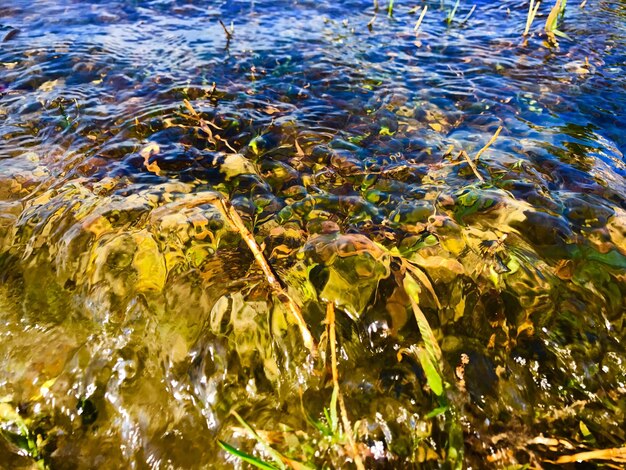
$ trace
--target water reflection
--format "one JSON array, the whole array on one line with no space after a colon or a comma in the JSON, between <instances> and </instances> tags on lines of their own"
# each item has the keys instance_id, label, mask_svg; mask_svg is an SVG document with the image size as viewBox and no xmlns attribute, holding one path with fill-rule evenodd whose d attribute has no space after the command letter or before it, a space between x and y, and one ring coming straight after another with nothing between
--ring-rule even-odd
<instances>
[{"instance_id":1,"label":"water reflection","mask_svg":"<svg viewBox=\"0 0 626 470\"><path fill-rule=\"evenodd\" d=\"M390 17L381 9L368 30L374 13L370 2L223 2L208 6L188 1L78 2L57 0L1 7L0 106L0 351L5 367L0 376L1 428L0 460L16 468L38 461L53 468L230 466L236 460L218 447L217 438L260 456L263 451L230 413L234 409L275 448L296 460L340 466L352 458L349 445L334 435L324 411L331 402L333 384L322 360L310 358L291 319L271 292L239 233L206 197L225 194L255 233L264 253L301 307L313 335L325 345L325 301L337 304L341 389L354 425L358 449L368 467L418 465L437 468L464 450L468 466L535 464L576 449L617 447L625 441L626 354L624 347L626 236L624 105L625 13L621 2L590 2L584 9L568 4L563 28L572 39L548 47L539 34L522 41L527 4L481 2L466 24L442 22L450 5L433 2L416 38L410 5L398 4ZM445 357L446 403L428 388L428 372L416 355L398 353L422 342L402 281L403 257L424 273L419 301ZM459 151L474 157L501 125L503 133L472 167ZM235 32L228 42L218 19ZM541 435L562 441L556 444L534 439Z\"/></svg>"}]
</instances>

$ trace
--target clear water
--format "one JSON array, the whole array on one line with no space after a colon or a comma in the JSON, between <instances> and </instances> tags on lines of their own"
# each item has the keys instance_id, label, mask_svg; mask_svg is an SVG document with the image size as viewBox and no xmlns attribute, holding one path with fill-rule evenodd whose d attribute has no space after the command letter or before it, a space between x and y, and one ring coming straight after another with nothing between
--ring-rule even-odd
<instances>
[{"instance_id":1,"label":"clear water","mask_svg":"<svg viewBox=\"0 0 626 470\"><path fill-rule=\"evenodd\" d=\"M16 0L0 4L0 406L0 468L200 468L243 465L217 445L218 439L271 462L271 458L230 413L234 409L275 448L292 458L320 467L354 465L345 443L319 430L333 390L327 355L310 357L290 319L271 295L262 273L238 233L205 197L219 192L232 202L264 248L265 255L301 307L313 336L324 344L325 302L337 304L340 384L359 451L367 467L452 468L459 461L474 468L542 463L576 451L617 447L626 443L626 195L626 4L622 1L569 2L559 28L569 36L552 43L542 30L551 5L542 5L530 37L522 38L528 4L520 1L476 2L476 11L463 23L473 3L462 1L451 24L444 21L453 1L395 2L392 16L364 1L124 1ZM410 260L428 276L440 305L424 287L419 301L444 354L445 398L434 397L418 359L397 354L422 340L401 282L400 257ZM501 134L475 163L482 182L459 152L474 157L501 125ZM429 7L417 36L415 5ZM189 102L213 133L212 139L183 101ZM229 42L218 19L235 32ZM396 255L381 255L375 242Z\"/></svg>"}]
</instances>

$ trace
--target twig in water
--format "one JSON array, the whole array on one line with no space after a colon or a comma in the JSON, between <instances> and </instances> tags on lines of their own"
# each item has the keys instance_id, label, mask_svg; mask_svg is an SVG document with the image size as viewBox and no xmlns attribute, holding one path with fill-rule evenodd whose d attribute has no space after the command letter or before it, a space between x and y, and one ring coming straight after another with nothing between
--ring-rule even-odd
<instances>
[{"instance_id":1,"label":"twig in water","mask_svg":"<svg viewBox=\"0 0 626 470\"><path fill-rule=\"evenodd\" d=\"M226 35L227 41L229 41L233 38L234 32L234 28L231 24L231 30L229 31L221 19L218 19L218 20L224 31Z\"/></svg>"},{"instance_id":2,"label":"twig in water","mask_svg":"<svg viewBox=\"0 0 626 470\"><path fill-rule=\"evenodd\" d=\"M423 20L428 9L428 7L426 4L423 8L421 13L414 27L414 28L415 33L418 33L420 27Z\"/></svg>"},{"instance_id":3,"label":"twig in water","mask_svg":"<svg viewBox=\"0 0 626 470\"><path fill-rule=\"evenodd\" d=\"M219 135L215 135L215 139L224 142L227 147L234 153L237 153L237 150L232 147L225 138L220 137Z\"/></svg>"},{"instance_id":4,"label":"twig in water","mask_svg":"<svg viewBox=\"0 0 626 470\"><path fill-rule=\"evenodd\" d=\"M474 162L464 150L460 150L459 157L463 157L469 165L472 170L478 179L482 182L484 182L484 178L480 174ZM495 141L502 130L502 126L501 125L487 143L477 153L474 159L476 161L478 161L480 157Z\"/></svg>"},{"instance_id":5,"label":"twig in water","mask_svg":"<svg viewBox=\"0 0 626 470\"><path fill-rule=\"evenodd\" d=\"M326 319L329 329L329 339L331 351L331 367L333 383L333 387L338 398L339 407L345 434L346 434L353 455L352 456L358 470L366 470L357 449L356 444L352 435L352 427L348 417L343 397L339 389L336 350L335 314L333 302L327 302L327 314Z\"/></svg>"},{"instance_id":6,"label":"twig in water","mask_svg":"<svg viewBox=\"0 0 626 470\"><path fill-rule=\"evenodd\" d=\"M230 202L220 197L216 201L225 216L229 222L240 234L253 254L255 260L262 270L270 287L274 294L283 304L295 319L301 333L305 346L313 353L315 353L316 347L312 336L302 315L300 308L290 296L284 288L263 254L261 249L251 232L247 228L239 214Z\"/></svg>"},{"instance_id":7,"label":"twig in water","mask_svg":"<svg viewBox=\"0 0 626 470\"><path fill-rule=\"evenodd\" d=\"M502 126L500 126L484 147L482 147L476 155L474 159L478 160L483 153L494 143L500 133L502 129Z\"/></svg>"},{"instance_id":8,"label":"twig in water","mask_svg":"<svg viewBox=\"0 0 626 470\"><path fill-rule=\"evenodd\" d=\"M184 208L194 207L205 204L210 204L217 207L232 227L239 233L250 249L257 263L262 270L273 293L294 318L300 330L305 345L315 356L317 347L302 315L300 308L284 288L263 254L262 250L232 204L220 194L215 192L204 192L194 194L155 210L151 214L151 220L157 220L169 211Z\"/></svg>"},{"instance_id":9,"label":"twig in water","mask_svg":"<svg viewBox=\"0 0 626 470\"><path fill-rule=\"evenodd\" d=\"M147 170L157 175L160 175L161 170L157 162L150 162L149 160L152 155L157 155L160 151L160 147L155 142L150 143L141 150L140 153L144 160L144 165Z\"/></svg>"},{"instance_id":10,"label":"twig in water","mask_svg":"<svg viewBox=\"0 0 626 470\"><path fill-rule=\"evenodd\" d=\"M194 118L199 121L199 124L202 130L203 130L208 134L212 136L212 131L207 127L210 126L217 130L222 130L222 128L217 125L213 122L204 120L196 111L191 104L189 100L185 99L184 98L183 103L192 116Z\"/></svg>"},{"instance_id":11,"label":"twig in water","mask_svg":"<svg viewBox=\"0 0 626 470\"><path fill-rule=\"evenodd\" d=\"M539 0L535 4L535 0L530 0L529 10L528 13L526 22L526 26L523 35L525 36L529 34L529 31L538 11L538 9L541 3Z\"/></svg>"},{"instance_id":12,"label":"twig in water","mask_svg":"<svg viewBox=\"0 0 626 470\"><path fill-rule=\"evenodd\" d=\"M210 126L217 130L223 130L213 122L204 120L195 110L191 104L187 99L184 99L183 102L185 106L190 113L193 118L197 120L201 129L208 135L207 140L214 145L217 145L217 141L223 142L233 153L237 153L237 150L232 147L227 140L228 139L223 138L217 134L214 135L210 127Z\"/></svg>"},{"instance_id":13,"label":"twig in water","mask_svg":"<svg viewBox=\"0 0 626 470\"><path fill-rule=\"evenodd\" d=\"M460 156L464 157L467 162L477 178L482 182L484 182L484 178L480 174L477 169L477 168L470 158L468 154L464 151L466 150L461 150L459 154L459 156Z\"/></svg>"}]
</instances>

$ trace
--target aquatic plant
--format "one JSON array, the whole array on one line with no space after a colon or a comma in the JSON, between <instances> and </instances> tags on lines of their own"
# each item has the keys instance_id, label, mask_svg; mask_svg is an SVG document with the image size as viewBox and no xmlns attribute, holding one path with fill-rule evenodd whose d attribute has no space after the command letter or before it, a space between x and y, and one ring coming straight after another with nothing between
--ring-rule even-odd
<instances>
[{"instance_id":1,"label":"aquatic plant","mask_svg":"<svg viewBox=\"0 0 626 470\"><path fill-rule=\"evenodd\" d=\"M456 1L453 7L448 12L446 16L445 20L448 25L450 25L454 19L457 10L460 3L460 0L456 0Z\"/></svg>"},{"instance_id":2,"label":"aquatic plant","mask_svg":"<svg viewBox=\"0 0 626 470\"><path fill-rule=\"evenodd\" d=\"M452 9L448 10L445 21L449 26L454 21L458 8L460 4L460 0L457 0L453 6ZM460 25L462 25L466 23L476 10L476 5L472 5L472 6L466 16L457 23Z\"/></svg>"},{"instance_id":3,"label":"aquatic plant","mask_svg":"<svg viewBox=\"0 0 626 470\"><path fill-rule=\"evenodd\" d=\"M528 14L527 13L526 25L523 34L525 36L529 35L530 28L535 18L539 8L541 4L541 1L530 0Z\"/></svg>"},{"instance_id":4,"label":"aquatic plant","mask_svg":"<svg viewBox=\"0 0 626 470\"><path fill-rule=\"evenodd\" d=\"M552 8L546 20L545 27L545 31L549 38L553 41L555 41L555 35L563 38L570 39L565 33L561 32L558 28L558 19L564 15L565 8L566 4L566 0L556 0L555 4Z\"/></svg>"},{"instance_id":5,"label":"aquatic plant","mask_svg":"<svg viewBox=\"0 0 626 470\"><path fill-rule=\"evenodd\" d=\"M414 30L417 34L419 31L419 29L426 14L428 10L428 5L424 5L414 27Z\"/></svg>"},{"instance_id":6,"label":"aquatic plant","mask_svg":"<svg viewBox=\"0 0 626 470\"><path fill-rule=\"evenodd\" d=\"M13 37L2 50L0 96L1 133L0 194L0 355L5 362L0 379L0 467L133 467L255 466L262 469L285 468L543 468L558 465L624 467L624 311L626 259L626 221L620 129L624 82L613 66L621 60L623 47L593 50L604 35L593 23L581 44L566 44L563 53L530 51L509 40L521 30L496 8L445 11L454 26L480 16L475 31L446 31L446 22L428 23L429 47L414 48L431 1L409 10L396 2L383 5L395 17L370 35L374 23L335 2L294 4L293 12L258 4L252 9L211 6L210 18L238 14L237 47L226 59L218 47L234 28L199 21L179 2L159 2L159 8L141 10L140 48L131 39L121 48L93 49L93 34L81 41L82 23L66 28L72 45L49 45L41 28ZM157 45L166 22L161 14L171 6L177 24L191 29ZM303 14L312 21L268 36L267 26L303 22ZM531 1L525 32L529 34L539 6ZM132 7L127 7L120 26L126 32ZM54 20L55 38L65 34ZM324 23L315 15L333 11Z\"/></svg>"}]
</instances>

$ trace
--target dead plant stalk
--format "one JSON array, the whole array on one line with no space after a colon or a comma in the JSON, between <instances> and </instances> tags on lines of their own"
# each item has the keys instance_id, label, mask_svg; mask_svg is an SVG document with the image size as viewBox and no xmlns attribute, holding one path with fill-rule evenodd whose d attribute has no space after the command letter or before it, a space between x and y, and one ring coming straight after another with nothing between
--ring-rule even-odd
<instances>
[{"instance_id":1,"label":"dead plant stalk","mask_svg":"<svg viewBox=\"0 0 626 470\"><path fill-rule=\"evenodd\" d=\"M236 209L226 200L222 197L215 196L210 202L215 205L217 204L223 214L229 222L240 234L253 254L255 260L262 270L273 293L278 298L295 320L300 330L305 346L315 355L316 349L315 343L303 317L299 307L284 288L263 254L261 249L251 233L247 228ZM225 139L221 138L217 135L214 136L206 121L201 118L189 101L185 99L184 104L194 118L199 121L201 129L209 135L209 140L217 139L223 141L234 153L235 151L228 143ZM217 125L210 123L216 129L221 129Z\"/></svg>"},{"instance_id":2,"label":"dead plant stalk","mask_svg":"<svg viewBox=\"0 0 626 470\"><path fill-rule=\"evenodd\" d=\"M218 208L231 226L237 231L248 246L254 257L256 262L262 270L273 293L291 315L299 327L304 344L313 355L317 355L317 347L302 315L301 309L291 297L283 286L266 259L260 247L252 234L248 229L237 211L228 200L218 193L211 192L207 194L195 194L191 199L176 202L169 206L170 210L180 207L192 207L204 204L211 204ZM157 218L161 215L161 211L155 209L151 216Z\"/></svg>"},{"instance_id":3,"label":"dead plant stalk","mask_svg":"<svg viewBox=\"0 0 626 470\"><path fill-rule=\"evenodd\" d=\"M219 204L219 207L229 222L240 234L253 254L255 260L262 270L271 289L274 294L283 304L295 320L299 328L305 345L314 354L316 349L315 343L303 317L300 308L284 288L263 254L261 249L251 232L247 228L236 209L230 203L223 198L217 198L216 202Z\"/></svg>"},{"instance_id":4,"label":"dead plant stalk","mask_svg":"<svg viewBox=\"0 0 626 470\"><path fill-rule=\"evenodd\" d=\"M530 0L529 10L528 13L527 17L526 26L523 35L526 36L530 33L529 32L530 28L535 18L541 3L539 0L535 4L535 0Z\"/></svg>"},{"instance_id":5,"label":"dead plant stalk","mask_svg":"<svg viewBox=\"0 0 626 470\"><path fill-rule=\"evenodd\" d=\"M418 32L420 27L423 20L428 9L428 7L429 6L425 5L422 10L420 15L414 27L414 30L417 35Z\"/></svg>"},{"instance_id":6,"label":"dead plant stalk","mask_svg":"<svg viewBox=\"0 0 626 470\"><path fill-rule=\"evenodd\" d=\"M502 126L500 126L484 147L482 147L476 155L474 159L475 160L477 161L480 157L495 141L499 135L502 130Z\"/></svg>"},{"instance_id":7,"label":"dead plant stalk","mask_svg":"<svg viewBox=\"0 0 626 470\"><path fill-rule=\"evenodd\" d=\"M331 302L327 302L327 314L326 319L329 330L329 339L331 351L331 367L333 383L333 388L335 389L340 410L342 422L346 436L352 452L352 457L358 470L366 470L357 449L352 433L352 427L348 417L344 400L339 388L336 346L335 315L334 304Z\"/></svg>"},{"instance_id":8,"label":"dead plant stalk","mask_svg":"<svg viewBox=\"0 0 626 470\"><path fill-rule=\"evenodd\" d=\"M625 447L595 450L577 453L572 455L565 455L561 456L555 461L550 463L560 464L564 464L580 462L588 462L592 460L601 460L619 463L626 463L626 445Z\"/></svg>"},{"instance_id":9,"label":"dead plant stalk","mask_svg":"<svg viewBox=\"0 0 626 470\"><path fill-rule=\"evenodd\" d=\"M466 161L475 175L481 182L485 181L481 174L478 171L478 169L465 150L461 150L458 156L462 156Z\"/></svg>"}]
</instances>

